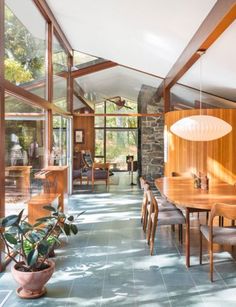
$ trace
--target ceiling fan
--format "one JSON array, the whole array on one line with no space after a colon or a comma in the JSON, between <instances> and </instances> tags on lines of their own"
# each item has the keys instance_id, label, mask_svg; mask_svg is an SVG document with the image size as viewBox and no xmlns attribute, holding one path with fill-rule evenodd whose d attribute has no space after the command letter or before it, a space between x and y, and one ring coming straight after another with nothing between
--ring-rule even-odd
<instances>
[{"instance_id":1,"label":"ceiling fan","mask_svg":"<svg viewBox=\"0 0 236 307\"><path fill-rule=\"evenodd\" d=\"M117 104L115 105L119 108L118 109L124 108L122 107L133 110L133 108L129 107L131 106L126 105L126 100L121 98L120 96L114 96L116 97L106 98L105 97L105 101L109 101L115 104Z\"/></svg>"}]
</instances>

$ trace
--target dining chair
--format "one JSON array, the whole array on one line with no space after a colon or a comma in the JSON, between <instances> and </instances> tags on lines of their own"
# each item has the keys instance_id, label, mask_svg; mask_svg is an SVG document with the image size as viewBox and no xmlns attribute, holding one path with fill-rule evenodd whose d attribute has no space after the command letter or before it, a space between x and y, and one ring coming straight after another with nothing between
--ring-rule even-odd
<instances>
[{"instance_id":1,"label":"dining chair","mask_svg":"<svg viewBox=\"0 0 236 307\"><path fill-rule=\"evenodd\" d=\"M148 218L150 210L150 201L148 201L147 195L147 191L150 190L150 185L145 181L143 177L140 177L140 185L143 190L143 199L141 209L141 222L143 225L143 231L146 232L146 230L148 223ZM171 211L178 210L175 205L174 205L165 199L158 196L154 196L159 206L159 211ZM152 192L154 195L153 191Z\"/></svg>"},{"instance_id":2,"label":"dining chair","mask_svg":"<svg viewBox=\"0 0 236 307\"><path fill-rule=\"evenodd\" d=\"M143 224L144 220L145 212L147 209L147 198L146 193L144 189L144 186L146 182L144 178L142 176L139 178L140 182L140 187L143 191L143 198L141 208L141 224Z\"/></svg>"},{"instance_id":3,"label":"dining chair","mask_svg":"<svg viewBox=\"0 0 236 307\"><path fill-rule=\"evenodd\" d=\"M159 206L160 207L151 190L147 190L147 197L149 204L150 202L150 207L148 221L148 230L147 241L150 246L150 254L153 255L154 246L156 230L158 226L177 225L179 225L179 240L181 244L183 240L182 225L186 223L185 218L183 214L180 210L176 209L177 210L169 210L163 211L159 210Z\"/></svg>"},{"instance_id":4,"label":"dining chair","mask_svg":"<svg viewBox=\"0 0 236 307\"><path fill-rule=\"evenodd\" d=\"M236 205L221 203L217 203L212 206L212 208L210 212L209 221L208 225L200 225L200 255L199 260L202 265L202 238L203 236L207 239L208 243L208 248L210 259L210 279L213 283L213 244L215 243L221 245L229 245L233 246L236 245L236 227L228 227L218 226L214 226L213 223L215 217L223 217L232 220L236 220Z\"/></svg>"}]
</instances>

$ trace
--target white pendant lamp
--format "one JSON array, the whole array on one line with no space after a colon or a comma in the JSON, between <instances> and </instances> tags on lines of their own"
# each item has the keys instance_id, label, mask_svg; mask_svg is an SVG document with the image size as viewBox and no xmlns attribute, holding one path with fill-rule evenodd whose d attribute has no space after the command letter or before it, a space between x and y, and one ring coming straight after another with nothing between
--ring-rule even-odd
<instances>
[{"instance_id":1,"label":"white pendant lamp","mask_svg":"<svg viewBox=\"0 0 236 307\"><path fill-rule=\"evenodd\" d=\"M187 140L194 141L209 141L214 140L220 138L229 133L232 129L231 125L219 118L214 116L204 115L195 115L186 117L179 120L171 126L170 130L175 134L180 137Z\"/></svg>"},{"instance_id":2,"label":"white pendant lamp","mask_svg":"<svg viewBox=\"0 0 236 307\"><path fill-rule=\"evenodd\" d=\"M201 76L200 77L200 115L195 115L186 117L181 119L176 122L170 127L170 131L179 137L191 141L209 141L217 139L222 137L231 132L232 126L223 120L217 117L208 115L201 115L202 96L201 80L202 80ZM201 58L200 60L200 74L201 74ZM201 51L200 55L202 55L204 52Z\"/></svg>"}]
</instances>

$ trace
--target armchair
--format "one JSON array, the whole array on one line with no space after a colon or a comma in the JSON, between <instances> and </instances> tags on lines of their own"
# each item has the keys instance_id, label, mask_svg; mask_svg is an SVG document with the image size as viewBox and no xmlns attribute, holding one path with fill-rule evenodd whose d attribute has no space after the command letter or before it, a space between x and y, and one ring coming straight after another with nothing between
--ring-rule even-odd
<instances>
[{"instance_id":1,"label":"armchair","mask_svg":"<svg viewBox=\"0 0 236 307\"><path fill-rule=\"evenodd\" d=\"M88 183L90 180L92 184L92 192L94 189L94 182L103 180L106 182L106 186L108 186L109 182L109 163L93 163L92 166L92 168L87 171L87 179Z\"/></svg>"}]
</instances>

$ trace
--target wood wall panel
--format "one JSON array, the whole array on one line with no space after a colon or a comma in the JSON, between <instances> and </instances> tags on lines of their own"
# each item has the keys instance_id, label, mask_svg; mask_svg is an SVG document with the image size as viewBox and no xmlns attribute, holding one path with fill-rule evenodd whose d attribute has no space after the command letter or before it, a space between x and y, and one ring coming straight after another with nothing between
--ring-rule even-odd
<instances>
[{"instance_id":1,"label":"wood wall panel","mask_svg":"<svg viewBox=\"0 0 236 307\"><path fill-rule=\"evenodd\" d=\"M77 129L83 129L85 134L84 137L84 144L77 144L73 143L75 148L75 144L79 149L79 151L82 150L90 150L93 156L94 156L94 142L95 138L94 125L94 117L89 116L87 117L80 117L74 116L73 119L73 125L74 131Z\"/></svg>"},{"instance_id":2,"label":"wood wall panel","mask_svg":"<svg viewBox=\"0 0 236 307\"><path fill-rule=\"evenodd\" d=\"M193 173L202 172L207 173L210 178L216 178L232 184L236 182L236 109L204 109L201 113L219 117L232 125L232 132L222 138L213 141L203 142L196 142L188 141L178 137L170 132L170 126L178 120L187 116L199 114L199 110L186 110L169 112L165 114L165 125L167 126L168 136L168 158L165 164L165 176L170 176L173 171L178 173L195 172Z\"/></svg>"}]
</instances>

